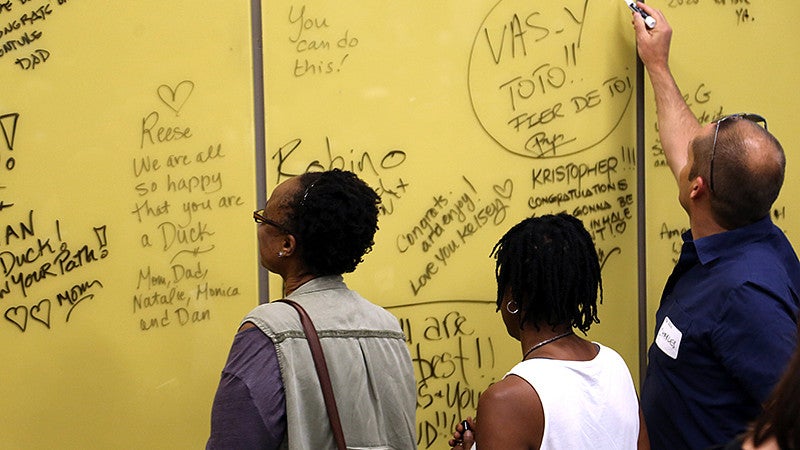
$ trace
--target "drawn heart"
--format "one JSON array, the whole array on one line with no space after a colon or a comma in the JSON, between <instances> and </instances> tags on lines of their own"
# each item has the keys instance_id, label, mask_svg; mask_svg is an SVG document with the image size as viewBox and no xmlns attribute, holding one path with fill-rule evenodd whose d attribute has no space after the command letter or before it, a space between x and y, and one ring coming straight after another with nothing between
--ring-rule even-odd
<instances>
[{"instance_id":1,"label":"drawn heart","mask_svg":"<svg viewBox=\"0 0 800 450\"><path fill-rule=\"evenodd\" d=\"M5 318L17 326L23 333L26 329L27 323L28 311L25 306L18 306L7 309L4 315Z\"/></svg>"},{"instance_id":2,"label":"drawn heart","mask_svg":"<svg viewBox=\"0 0 800 450\"><path fill-rule=\"evenodd\" d=\"M49 299L42 299L37 305L31 306L30 310L30 314L31 318L45 325L50 330L50 317L51 303Z\"/></svg>"},{"instance_id":3,"label":"drawn heart","mask_svg":"<svg viewBox=\"0 0 800 450\"><path fill-rule=\"evenodd\" d=\"M187 80L183 80L173 88L167 85L158 86L157 93L162 102L175 112L177 116L194 89L194 82Z\"/></svg>"},{"instance_id":4,"label":"drawn heart","mask_svg":"<svg viewBox=\"0 0 800 450\"><path fill-rule=\"evenodd\" d=\"M498 185L493 186L494 191L501 197L506 199L510 199L512 195L513 191L513 183L511 179L506 179L502 186Z\"/></svg>"}]
</instances>

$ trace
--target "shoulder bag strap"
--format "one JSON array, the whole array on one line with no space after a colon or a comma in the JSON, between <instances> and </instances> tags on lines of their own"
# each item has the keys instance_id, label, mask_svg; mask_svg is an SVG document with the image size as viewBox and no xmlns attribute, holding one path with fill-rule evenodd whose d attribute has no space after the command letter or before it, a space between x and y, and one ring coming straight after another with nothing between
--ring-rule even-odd
<instances>
[{"instance_id":1,"label":"shoulder bag strap","mask_svg":"<svg viewBox=\"0 0 800 450\"><path fill-rule=\"evenodd\" d=\"M312 321L305 310L297 303L288 299L282 299L277 301L289 304L298 312L314 362L316 370L320 383L327 412L338 450L346 450L345 440L338 411L336 404L327 366L322 348L316 331Z\"/></svg>"}]
</instances>

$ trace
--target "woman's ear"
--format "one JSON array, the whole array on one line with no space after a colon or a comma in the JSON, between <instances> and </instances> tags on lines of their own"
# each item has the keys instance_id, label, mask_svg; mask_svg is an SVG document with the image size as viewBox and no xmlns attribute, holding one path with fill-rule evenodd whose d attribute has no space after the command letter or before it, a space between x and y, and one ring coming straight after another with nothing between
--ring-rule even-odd
<instances>
[{"instance_id":1,"label":"woman's ear","mask_svg":"<svg viewBox=\"0 0 800 450\"><path fill-rule=\"evenodd\" d=\"M290 256L296 251L297 247L297 242L294 236L290 234L286 234L282 242L281 251L284 256Z\"/></svg>"}]
</instances>

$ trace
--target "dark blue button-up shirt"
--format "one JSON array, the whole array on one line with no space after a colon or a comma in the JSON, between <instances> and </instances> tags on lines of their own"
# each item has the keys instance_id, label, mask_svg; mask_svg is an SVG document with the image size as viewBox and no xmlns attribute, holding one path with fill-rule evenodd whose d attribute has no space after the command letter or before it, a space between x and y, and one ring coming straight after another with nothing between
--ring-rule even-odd
<instances>
[{"instance_id":1,"label":"dark blue button-up shirt","mask_svg":"<svg viewBox=\"0 0 800 450\"><path fill-rule=\"evenodd\" d=\"M800 263L788 240L769 218L765 218L751 225L693 241L690 232L684 234L681 256L666 284L656 316L655 339L649 350L649 364L642 391L641 402L653 450L700 449L730 441L760 413L762 404L780 377L797 343L797 318L800 287Z\"/></svg>"}]
</instances>

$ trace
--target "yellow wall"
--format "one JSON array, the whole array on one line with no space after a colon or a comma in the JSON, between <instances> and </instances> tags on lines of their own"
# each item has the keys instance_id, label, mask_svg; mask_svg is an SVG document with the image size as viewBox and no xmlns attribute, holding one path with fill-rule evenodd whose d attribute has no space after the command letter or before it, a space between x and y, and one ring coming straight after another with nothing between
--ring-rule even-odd
<instances>
[{"instance_id":1,"label":"yellow wall","mask_svg":"<svg viewBox=\"0 0 800 450\"><path fill-rule=\"evenodd\" d=\"M242 312L254 305L257 291L257 261L251 214L255 204L255 160L253 142L251 43L248 5L199 7L194 1L145 1L130 2L13 0L0 2L0 24L19 24L19 28L2 29L0 65L0 205L0 362L0 447L5 449L60 448L201 448L207 439L210 408L219 375Z\"/></svg>"},{"instance_id":2,"label":"yellow wall","mask_svg":"<svg viewBox=\"0 0 800 450\"><path fill-rule=\"evenodd\" d=\"M268 191L289 176L307 171L339 167L355 171L382 194L384 205L374 251L347 281L349 285L398 316L407 333L418 382L418 435L421 448L444 448L456 421L474 413L479 393L503 376L521 356L519 344L507 335L495 307L494 260L489 257L492 247L506 230L524 217L564 211L578 214L593 234L604 263L605 299L590 337L616 348L638 373L635 124L635 53L629 12L623 2L505 0L498 2L364 2L346 7L334 2L265 2L263 6L267 177ZM272 298L280 297L280 281L273 279Z\"/></svg>"}]
</instances>

